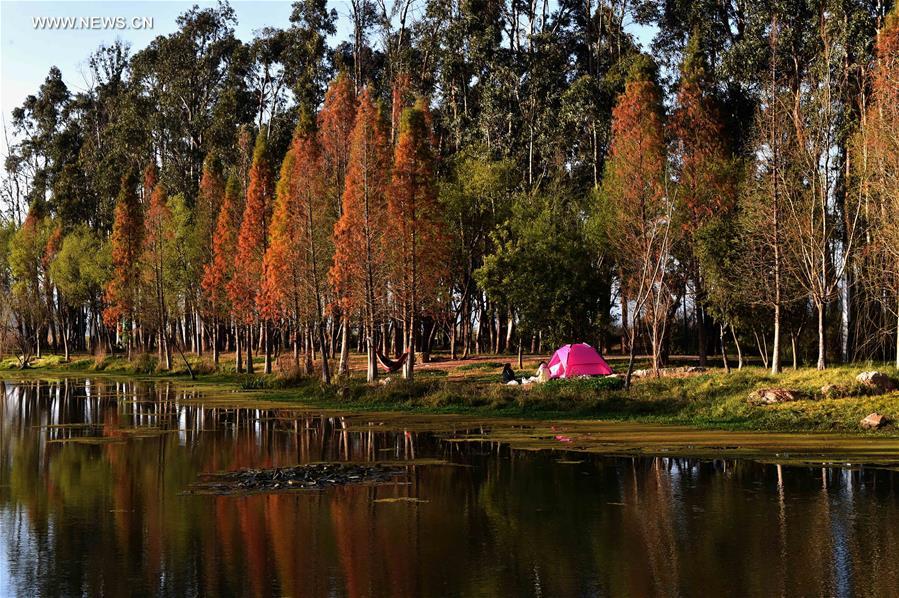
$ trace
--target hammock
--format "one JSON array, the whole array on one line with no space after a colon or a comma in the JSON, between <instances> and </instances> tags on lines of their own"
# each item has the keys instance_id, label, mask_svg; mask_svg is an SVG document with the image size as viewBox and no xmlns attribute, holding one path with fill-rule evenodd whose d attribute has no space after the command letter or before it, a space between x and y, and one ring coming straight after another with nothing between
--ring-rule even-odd
<instances>
[{"instance_id":1,"label":"hammock","mask_svg":"<svg viewBox=\"0 0 899 598\"><path fill-rule=\"evenodd\" d=\"M389 373L395 372L402 368L408 356L408 352L403 353L397 360L391 360L378 350L376 354L378 360L382 367Z\"/></svg>"}]
</instances>

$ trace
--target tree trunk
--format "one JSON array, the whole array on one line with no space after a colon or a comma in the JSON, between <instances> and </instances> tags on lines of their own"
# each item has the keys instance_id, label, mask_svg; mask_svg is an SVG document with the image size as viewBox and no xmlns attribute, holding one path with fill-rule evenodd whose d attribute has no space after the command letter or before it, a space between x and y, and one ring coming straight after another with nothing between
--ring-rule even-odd
<instances>
[{"instance_id":1,"label":"tree trunk","mask_svg":"<svg viewBox=\"0 0 899 598\"><path fill-rule=\"evenodd\" d=\"M170 342L164 330L162 333L162 339L164 346L164 350L166 369L171 372L173 366L172 349L170 345Z\"/></svg>"},{"instance_id":2,"label":"tree trunk","mask_svg":"<svg viewBox=\"0 0 899 598\"><path fill-rule=\"evenodd\" d=\"M707 356L708 352L707 348L706 329L705 312L701 305L697 304L695 309L696 317L697 334L698 348L697 348L700 367L706 367L707 363Z\"/></svg>"},{"instance_id":3,"label":"tree trunk","mask_svg":"<svg viewBox=\"0 0 899 598\"><path fill-rule=\"evenodd\" d=\"M415 331L416 324L414 312L410 314L406 333L407 341L406 349L408 353L404 367L404 379L411 381L414 379L414 369L416 345L415 342L416 338Z\"/></svg>"},{"instance_id":4,"label":"tree trunk","mask_svg":"<svg viewBox=\"0 0 899 598\"><path fill-rule=\"evenodd\" d=\"M367 355L367 380L369 383L377 381L378 376L378 366L376 354L377 345L374 333L375 327L373 320L370 320L367 329L367 343L366 347Z\"/></svg>"},{"instance_id":5,"label":"tree trunk","mask_svg":"<svg viewBox=\"0 0 899 598\"><path fill-rule=\"evenodd\" d=\"M454 320L450 328L450 337L449 342L450 346L451 360L455 361L457 358L457 333L456 324Z\"/></svg>"},{"instance_id":6,"label":"tree trunk","mask_svg":"<svg viewBox=\"0 0 899 598\"><path fill-rule=\"evenodd\" d=\"M728 359L726 347L726 326L722 323L720 326L720 339L723 363L726 373L730 373L731 369Z\"/></svg>"},{"instance_id":7,"label":"tree trunk","mask_svg":"<svg viewBox=\"0 0 899 598\"><path fill-rule=\"evenodd\" d=\"M254 326L249 324L246 328L247 332L246 343L246 371L249 375L254 373L253 356L253 332Z\"/></svg>"},{"instance_id":8,"label":"tree trunk","mask_svg":"<svg viewBox=\"0 0 899 598\"><path fill-rule=\"evenodd\" d=\"M824 301L816 302L818 314L818 351L817 370L826 370L826 351L825 310L826 306Z\"/></svg>"},{"instance_id":9,"label":"tree trunk","mask_svg":"<svg viewBox=\"0 0 899 598\"><path fill-rule=\"evenodd\" d=\"M755 337L758 350L763 362L763 366L767 369L769 365L768 357L767 348L763 346L763 342L760 338L757 330L753 328L753 332Z\"/></svg>"},{"instance_id":10,"label":"tree trunk","mask_svg":"<svg viewBox=\"0 0 899 598\"><path fill-rule=\"evenodd\" d=\"M304 362L305 364L304 368L307 375L313 374L314 370L313 356L314 352L314 340L312 336L312 331L307 323L305 336L306 342L305 358Z\"/></svg>"},{"instance_id":11,"label":"tree trunk","mask_svg":"<svg viewBox=\"0 0 899 598\"><path fill-rule=\"evenodd\" d=\"M328 351L325 341L324 327L321 321L317 325L320 348L322 378L323 384L330 384L330 375Z\"/></svg>"},{"instance_id":12,"label":"tree trunk","mask_svg":"<svg viewBox=\"0 0 899 598\"><path fill-rule=\"evenodd\" d=\"M220 359L220 350L219 346L220 340L220 324L217 318L213 319L212 332L212 344L213 362L216 369L218 368Z\"/></svg>"},{"instance_id":13,"label":"tree trunk","mask_svg":"<svg viewBox=\"0 0 899 598\"><path fill-rule=\"evenodd\" d=\"M628 301L623 289L621 289L621 302L622 336L622 354L625 354L625 351L629 351L631 347L626 347L626 344L633 342L633 336L629 333L628 318ZM620 274L622 282L624 279L623 270Z\"/></svg>"},{"instance_id":14,"label":"tree trunk","mask_svg":"<svg viewBox=\"0 0 899 598\"><path fill-rule=\"evenodd\" d=\"M263 327L264 360L264 374L272 374L272 354L271 331L271 326L269 321L265 320Z\"/></svg>"},{"instance_id":15,"label":"tree trunk","mask_svg":"<svg viewBox=\"0 0 899 598\"><path fill-rule=\"evenodd\" d=\"M235 326L234 334L235 338L235 354L236 358L235 361L236 371L242 374L244 370L243 366L242 344L242 334L239 326Z\"/></svg>"},{"instance_id":16,"label":"tree trunk","mask_svg":"<svg viewBox=\"0 0 899 598\"><path fill-rule=\"evenodd\" d=\"M781 307L779 297L775 298L774 313L774 333L771 362L771 375L779 374L782 370L781 365ZM775 289L775 294L779 295L779 289Z\"/></svg>"},{"instance_id":17,"label":"tree trunk","mask_svg":"<svg viewBox=\"0 0 899 598\"><path fill-rule=\"evenodd\" d=\"M733 326L731 328L732 337L734 341L738 356L738 369L742 369L744 364L742 351L739 339Z\"/></svg>"},{"instance_id":18,"label":"tree trunk","mask_svg":"<svg viewBox=\"0 0 899 598\"><path fill-rule=\"evenodd\" d=\"M70 350L68 338L69 336L69 325L64 325L62 332L62 339L64 350L64 360L67 364L70 360Z\"/></svg>"},{"instance_id":19,"label":"tree trunk","mask_svg":"<svg viewBox=\"0 0 899 598\"><path fill-rule=\"evenodd\" d=\"M628 332L628 355L629 355L627 371L625 379L625 389L629 389L631 385L631 380L633 372L635 355L634 350L634 335L632 331L636 329L636 325L629 328L630 332ZM622 321L626 323L626 320Z\"/></svg>"},{"instance_id":20,"label":"tree trunk","mask_svg":"<svg viewBox=\"0 0 899 598\"><path fill-rule=\"evenodd\" d=\"M341 344L340 357L338 368L338 376L349 376L349 348L350 338L349 334L350 322L348 317L345 313L342 318Z\"/></svg>"}]
</instances>

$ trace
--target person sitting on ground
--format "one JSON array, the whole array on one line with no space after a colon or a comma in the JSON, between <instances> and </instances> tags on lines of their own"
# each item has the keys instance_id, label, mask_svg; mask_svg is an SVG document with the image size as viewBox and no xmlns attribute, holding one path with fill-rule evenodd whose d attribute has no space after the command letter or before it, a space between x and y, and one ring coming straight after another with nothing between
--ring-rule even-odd
<instances>
[{"instance_id":1,"label":"person sitting on ground","mask_svg":"<svg viewBox=\"0 0 899 598\"><path fill-rule=\"evenodd\" d=\"M514 371L512 369L510 364L508 363L503 365L502 376L503 383L507 384L514 381L517 382Z\"/></svg>"},{"instance_id":2,"label":"person sitting on ground","mask_svg":"<svg viewBox=\"0 0 899 598\"><path fill-rule=\"evenodd\" d=\"M541 383L546 382L551 379L551 374L548 367L547 363L545 361L541 361L538 366L536 374L536 381Z\"/></svg>"}]
</instances>

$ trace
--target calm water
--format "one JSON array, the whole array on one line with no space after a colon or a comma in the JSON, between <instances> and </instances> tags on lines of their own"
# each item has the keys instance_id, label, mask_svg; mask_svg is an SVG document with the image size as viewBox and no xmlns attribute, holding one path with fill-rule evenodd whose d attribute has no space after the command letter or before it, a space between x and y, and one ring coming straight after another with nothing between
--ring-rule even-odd
<instances>
[{"instance_id":1,"label":"calm water","mask_svg":"<svg viewBox=\"0 0 899 598\"><path fill-rule=\"evenodd\" d=\"M899 588L899 473L873 469L781 468L752 462L608 457L561 452L512 450L494 443L447 442L450 431L407 431L395 422L318 415L287 410L233 409L166 385L67 380L2 385L0 393L0 595L156 595L423 596L896 595ZM292 493L221 496L183 494L201 473L252 467L269 467L327 460L411 461L405 482ZM423 502L381 500L406 496Z\"/></svg>"}]
</instances>

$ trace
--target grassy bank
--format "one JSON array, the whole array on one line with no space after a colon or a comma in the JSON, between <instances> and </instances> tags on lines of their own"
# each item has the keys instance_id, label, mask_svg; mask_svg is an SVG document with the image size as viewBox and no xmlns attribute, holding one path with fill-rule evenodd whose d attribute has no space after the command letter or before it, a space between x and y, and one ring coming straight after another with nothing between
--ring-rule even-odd
<instances>
[{"instance_id":1,"label":"grassy bank","mask_svg":"<svg viewBox=\"0 0 899 598\"><path fill-rule=\"evenodd\" d=\"M726 374L721 369L686 377L637 380L629 392L610 379L561 380L521 387L502 385L498 380L504 358L483 358L461 362L448 360L419 366L415 382L406 382L395 376L370 386L356 375L324 387L317 379L297 376L239 374L226 367L214 372L208 362L193 357L191 365L197 376L197 383L215 389L244 389L248 401L261 398L325 408L337 407L350 410L397 410L424 413L478 413L491 416L531 417L540 419L577 417L619 421L674 423L706 428L781 431L824 431L859 432L859 420L874 411L885 415L895 423L899 418L899 391L876 396L823 397L820 391L828 383L860 395L853 383L858 373L876 368L895 377L897 372L886 366L867 365L841 366L822 372L811 369L788 370L775 378L759 367L749 367ZM0 377L71 375L127 377L145 379L189 379L184 363L178 363L172 372L159 372L154 358L141 357L129 362L121 358L76 358L67 364L55 356L36 361L33 368L24 372L14 369L13 361L0 361ZM757 407L746 400L753 391L769 387L789 388L808 399ZM539 358L531 357L519 374L530 375ZM899 435L899 426L892 424L875 434ZM612 360L614 369L622 371L623 365Z\"/></svg>"}]
</instances>

